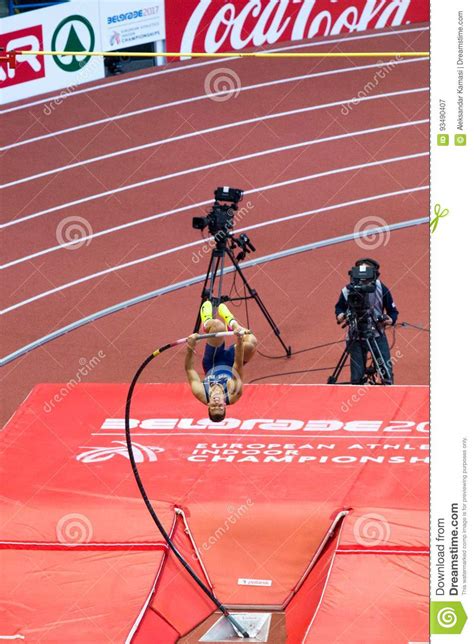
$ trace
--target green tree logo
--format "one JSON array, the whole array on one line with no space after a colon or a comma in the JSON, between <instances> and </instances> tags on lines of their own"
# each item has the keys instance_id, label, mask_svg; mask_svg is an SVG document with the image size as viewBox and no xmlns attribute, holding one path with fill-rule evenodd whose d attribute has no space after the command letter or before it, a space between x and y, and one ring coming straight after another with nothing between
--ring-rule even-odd
<instances>
[{"instance_id":1,"label":"green tree logo","mask_svg":"<svg viewBox=\"0 0 474 644\"><path fill-rule=\"evenodd\" d=\"M467 617L461 602L442 602L432 601L430 608L430 622L432 634L461 634Z\"/></svg>"},{"instance_id":2,"label":"green tree logo","mask_svg":"<svg viewBox=\"0 0 474 644\"><path fill-rule=\"evenodd\" d=\"M74 52L83 52L93 51L95 43L95 37L94 30L91 24L85 17L78 15L74 15L64 18L58 25L53 34L51 46L53 51ZM66 53L59 55L53 55L53 59L58 66L63 70L67 72L74 72L78 71L86 65L92 56L80 56L76 54L69 55ZM66 44L61 46L61 42Z\"/></svg>"}]
</instances>

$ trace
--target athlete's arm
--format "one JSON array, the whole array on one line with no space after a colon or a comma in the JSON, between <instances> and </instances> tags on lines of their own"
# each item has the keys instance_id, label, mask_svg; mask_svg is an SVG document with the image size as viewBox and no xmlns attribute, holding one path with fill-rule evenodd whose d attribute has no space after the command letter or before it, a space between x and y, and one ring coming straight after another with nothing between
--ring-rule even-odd
<instances>
[{"instance_id":1,"label":"athlete's arm","mask_svg":"<svg viewBox=\"0 0 474 644\"><path fill-rule=\"evenodd\" d=\"M185 367L187 378L194 396L202 402L206 402L204 387L198 374L194 367L194 350L196 343L197 334L194 334L188 337L187 344L188 344L185 359Z\"/></svg>"},{"instance_id":2,"label":"athlete's arm","mask_svg":"<svg viewBox=\"0 0 474 644\"><path fill-rule=\"evenodd\" d=\"M234 331L236 335L235 349L235 353L233 367L234 376L229 381L230 389L229 387L230 401L231 404L235 403L241 397L243 390L243 362L244 354L243 333L239 333L239 331L244 331L237 327Z\"/></svg>"},{"instance_id":3,"label":"athlete's arm","mask_svg":"<svg viewBox=\"0 0 474 644\"><path fill-rule=\"evenodd\" d=\"M236 329L234 332L236 336L235 347L235 352L233 368L239 376L242 381L243 379L243 366L244 354L243 329Z\"/></svg>"}]
</instances>

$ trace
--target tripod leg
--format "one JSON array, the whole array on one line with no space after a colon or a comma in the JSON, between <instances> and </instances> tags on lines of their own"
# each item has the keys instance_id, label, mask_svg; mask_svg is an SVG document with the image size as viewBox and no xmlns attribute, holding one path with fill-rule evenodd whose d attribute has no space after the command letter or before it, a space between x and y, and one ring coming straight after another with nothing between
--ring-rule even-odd
<instances>
[{"instance_id":1,"label":"tripod leg","mask_svg":"<svg viewBox=\"0 0 474 644\"><path fill-rule=\"evenodd\" d=\"M366 338L367 346L372 358L374 366L382 384L387 385L392 385L391 371L387 365L381 351L375 338L372 339L374 340L373 344L370 338Z\"/></svg>"},{"instance_id":2,"label":"tripod leg","mask_svg":"<svg viewBox=\"0 0 474 644\"><path fill-rule=\"evenodd\" d=\"M224 261L225 257L224 254L219 255L213 282L211 289L211 299L213 306L218 307L222 300L222 292L224 273ZM217 297L214 297L214 283L218 269L219 269L218 282Z\"/></svg>"},{"instance_id":3,"label":"tripod leg","mask_svg":"<svg viewBox=\"0 0 474 644\"><path fill-rule=\"evenodd\" d=\"M267 309L256 290L251 287L244 275L235 258L228 248L226 248L226 252L230 258L236 271L240 277L245 287L251 296L255 301L259 307L270 326L273 332L284 349L287 357L291 357L291 347L286 344L281 337L280 331Z\"/></svg>"},{"instance_id":4,"label":"tripod leg","mask_svg":"<svg viewBox=\"0 0 474 644\"><path fill-rule=\"evenodd\" d=\"M350 344L347 344L332 374L328 377L327 384L336 384L338 378L341 372L344 367L350 353Z\"/></svg>"},{"instance_id":5,"label":"tripod leg","mask_svg":"<svg viewBox=\"0 0 474 644\"><path fill-rule=\"evenodd\" d=\"M382 383L386 385L391 385L392 383L391 372L390 368L387 364L380 348L378 344L377 339L374 339L374 343L376 350L377 355L378 353L378 365L380 369L380 373L382 378Z\"/></svg>"}]
</instances>

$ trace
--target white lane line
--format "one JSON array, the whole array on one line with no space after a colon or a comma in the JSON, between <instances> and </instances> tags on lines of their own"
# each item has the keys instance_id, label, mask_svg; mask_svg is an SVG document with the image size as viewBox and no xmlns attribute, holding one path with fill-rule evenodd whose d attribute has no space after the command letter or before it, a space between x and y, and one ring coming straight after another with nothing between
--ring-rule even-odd
<instances>
[{"instance_id":1,"label":"white lane line","mask_svg":"<svg viewBox=\"0 0 474 644\"><path fill-rule=\"evenodd\" d=\"M119 79L111 79L107 82L84 88L77 89L68 93L66 97L63 93L49 96L47 95L41 99L2 110L0 110L0 115L25 109L38 105L53 102L78 95L133 82L139 81L149 82L150 78L157 76L181 72L191 70L205 66L226 63L227 65L231 62L238 62L244 59L238 58L233 59L225 58L201 62L194 62L194 59L186 64L180 66L176 63L172 63L169 68L127 78ZM374 33L357 36L349 36L336 39L326 39L315 42L299 44L265 50L269 53L329 45L338 43L379 38L402 34L428 31L430 27L419 27L398 30L389 32Z\"/></svg>"},{"instance_id":2,"label":"white lane line","mask_svg":"<svg viewBox=\"0 0 474 644\"><path fill-rule=\"evenodd\" d=\"M314 139L280 147L268 149L215 162L148 179L91 195L30 214L20 218L11 220L0 226L0 228L4 228L15 225L22 222L85 203L93 201L116 194L169 180L175 178L231 164L280 153L320 143L322 139ZM376 128L372 130L362 131L360 135L374 133L382 130L391 129L395 127L408 127L422 124L428 122L427 120L420 120L394 126L387 126L383 128ZM343 138L349 136L354 136L358 133L345 135L339 135Z\"/></svg>"},{"instance_id":3,"label":"white lane line","mask_svg":"<svg viewBox=\"0 0 474 644\"><path fill-rule=\"evenodd\" d=\"M302 108L259 116L254 118L233 122L163 139L105 154L62 166L51 169L43 172L28 176L0 185L0 189L4 189L40 178L77 168L86 165L131 153L148 149L158 146L224 130L250 124L309 112L321 109L350 103L352 99L345 99L345 100L324 104L314 105ZM358 104L368 101L429 91L429 87L419 87L399 91L368 96L356 100Z\"/></svg>"},{"instance_id":4,"label":"white lane line","mask_svg":"<svg viewBox=\"0 0 474 644\"><path fill-rule=\"evenodd\" d=\"M85 123L34 137L0 147L0 151L5 151L32 143L45 140L92 127L160 110L209 99L219 96L233 95L235 88L227 90L204 94L135 110ZM363 70L386 67L388 63L382 61L374 64L336 69L280 79L239 87L239 95L248 91L321 77L343 74ZM391 62L392 66L422 62L428 60L428 56L414 59L409 58Z\"/></svg>"},{"instance_id":5,"label":"white lane line","mask_svg":"<svg viewBox=\"0 0 474 644\"><path fill-rule=\"evenodd\" d=\"M152 215L141 219L135 220L107 229L81 237L80 242L84 243L90 240L110 234L144 223L163 218L189 210L197 211L199 207L212 203L212 199L204 202L200 202L179 208ZM320 208L297 215L293 215L288 218L296 218L310 214L322 212L350 205L368 202L379 199L408 193L426 189L427 185L422 187L410 188L388 193L384 193L371 197L345 202L328 207ZM77 240L71 240L71 241L41 250L26 256L18 258L0 266L0 270L6 269L47 254L64 249L73 244L77 244ZM267 191L273 188L273 185L255 188L245 193L251 194L265 189ZM260 225L255 225L250 228L258 227Z\"/></svg>"},{"instance_id":6,"label":"white lane line","mask_svg":"<svg viewBox=\"0 0 474 644\"><path fill-rule=\"evenodd\" d=\"M168 255L184 249L203 244L206 240L201 240L203 239L188 243L121 264L90 274L44 292L10 306L0 312L2 315L15 310L35 301L85 282L89 281L110 273L114 272ZM430 155L426 152L369 163L355 166L351 166L333 171L313 175L288 182L282 182L283 185L313 178L355 170L373 166L381 165ZM303 213L261 223L241 229L237 229L235 233L252 230L257 228L284 222L290 219L296 219L298 215L303 217Z\"/></svg>"}]
</instances>

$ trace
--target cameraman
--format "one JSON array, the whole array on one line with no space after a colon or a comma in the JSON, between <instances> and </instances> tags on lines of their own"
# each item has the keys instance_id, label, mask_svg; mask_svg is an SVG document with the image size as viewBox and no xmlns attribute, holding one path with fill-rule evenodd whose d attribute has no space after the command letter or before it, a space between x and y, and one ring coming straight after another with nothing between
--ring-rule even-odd
<instances>
[{"instance_id":1,"label":"cameraman","mask_svg":"<svg viewBox=\"0 0 474 644\"><path fill-rule=\"evenodd\" d=\"M366 293L368 308L365 313L366 318L363 322L370 325L373 330L373 342L377 346L388 369L383 368L385 384L393 384L393 373L389 346L385 332L385 327L396 323L399 313L395 305L390 291L387 286L378 279L380 275L380 266L378 262L370 258L363 258L356 261L355 266L359 267L362 271L371 268L375 270L375 291ZM364 339L360 337L347 338L348 347L350 352L351 384L364 384L368 347ZM348 299L351 285L347 285L342 290L335 308L337 323L342 324L347 321L349 310ZM363 284L364 280L359 281Z\"/></svg>"}]
</instances>

